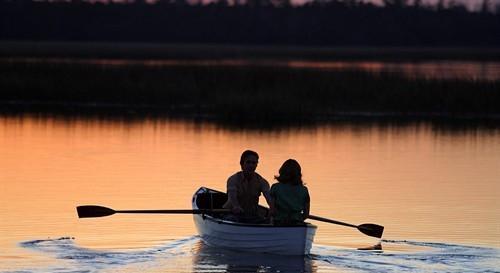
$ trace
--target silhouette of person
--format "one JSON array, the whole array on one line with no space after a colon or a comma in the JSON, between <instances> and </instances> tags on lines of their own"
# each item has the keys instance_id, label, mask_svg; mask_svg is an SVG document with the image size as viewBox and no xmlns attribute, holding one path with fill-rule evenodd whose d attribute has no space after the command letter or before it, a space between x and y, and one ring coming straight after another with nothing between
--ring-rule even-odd
<instances>
[{"instance_id":1,"label":"silhouette of person","mask_svg":"<svg viewBox=\"0 0 500 273\"><path fill-rule=\"evenodd\" d=\"M270 192L272 200L271 213L275 225L289 225L302 224L309 215L310 205L310 198L308 190L304 185L302 178L301 168L298 162L293 159L288 159L283 164L279 170L279 176L275 176L275 179L279 182L272 185Z\"/></svg>"},{"instance_id":2,"label":"silhouette of person","mask_svg":"<svg viewBox=\"0 0 500 273\"><path fill-rule=\"evenodd\" d=\"M260 215L258 207L259 198L262 193L265 198L267 203L271 207L271 202L269 193L270 185L262 176L255 172L258 162L259 156L255 151L247 150L242 153L240 160L241 170L229 177L227 181L227 191L228 199L223 207L231 210L233 214L229 216L234 220L244 222L260 222L264 220L263 215Z\"/></svg>"}]
</instances>

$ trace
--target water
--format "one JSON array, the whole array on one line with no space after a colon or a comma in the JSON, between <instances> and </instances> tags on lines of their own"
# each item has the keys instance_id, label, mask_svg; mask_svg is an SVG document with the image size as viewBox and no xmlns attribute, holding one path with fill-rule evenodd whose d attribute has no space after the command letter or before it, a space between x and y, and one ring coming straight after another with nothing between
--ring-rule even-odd
<instances>
[{"instance_id":1,"label":"water","mask_svg":"<svg viewBox=\"0 0 500 273\"><path fill-rule=\"evenodd\" d=\"M146 249L125 251L105 251L79 247L71 238L63 238L22 242L21 246L25 248L43 253L53 258L52 263L36 268L30 268L15 272L176 272L458 272L498 272L498 259L500 255L499 250L494 248L447 244L443 243L428 243L405 241L383 241L385 245L400 245L425 247L425 250L405 252L385 251L364 251L321 245L314 246L312 255L305 257L294 257L266 254L258 254L244 253L206 247L197 237L193 236Z\"/></svg>"},{"instance_id":2,"label":"water","mask_svg":"<svg viewBox=\"0 0 500 273\"><path fill-rule=\"evenodd\" d=\"M500 128L472 126L450 128L424 123L395 124L337 123L305 128L291 128L269 131L228 129L212 124L153 119L134 120L61 119L46 117L0 117L0 261L0 272L444 272L500 272L500 185L497 180L500 164ZM101 218L77 219L75 206L86 204L98 204L117 209L189 209L191 196L198 187L205 186L223 190L228 176L238 170L239 155L246 148L257 150L261 155L258 172L271 181L283 161L291 157L300 161L312 199L311 208L312 214L356 224L374 223L386 226L383 241L363 235L355 229L320 222L311 255L305 258L243 253L205 247L198 238L190 215L117 215ZM359 250L380 244L381 250Z\"/></svg>"},{"instance_id":3,"label":"water","mask_svg":"<svg viewBox=\"0 0 500 273\"><path fill-rule=\"evenodd\" d=\"M283 61L270 59L258 60L231 59L211 60L140 60L118 59L93 59L49 58L38 59L36 58L3 58L0 62L15 63L73 64L79 64L94 65L104 67L110 67L117 66L121 67L134 66L157 67L175 67L184 66L203 67L201 66L214 67L220 66L229 67L281 67L293 69L302 69L322 71L358 71L369 72L374 74L385 73L392 73L404 75L409 78L426 79L457 79L491 81L496 81L500 80L500 62L492 61L433 60L405 62L383 61L321 61L291 60Z\"/></svg>"}]
</instances>

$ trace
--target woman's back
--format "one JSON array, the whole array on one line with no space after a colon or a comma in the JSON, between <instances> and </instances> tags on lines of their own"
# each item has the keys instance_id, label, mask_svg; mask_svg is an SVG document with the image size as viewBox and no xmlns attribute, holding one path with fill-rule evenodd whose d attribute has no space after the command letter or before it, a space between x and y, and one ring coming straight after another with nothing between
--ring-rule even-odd
<instances>
[{"instance_id":1,"label":"woman's back","mask_svg":"<svg viewBox=\"0 0 500 273\"><path fill-rule=\"evenodd\" d=\"M307 187L300 185L294 185L282 183L276 183L272 185L270 192L275 206L276 212L273 220L278 224L290 224L303 222L304 218L304 212L308 207L310 199Z\"/></svg>"}]
</instances>

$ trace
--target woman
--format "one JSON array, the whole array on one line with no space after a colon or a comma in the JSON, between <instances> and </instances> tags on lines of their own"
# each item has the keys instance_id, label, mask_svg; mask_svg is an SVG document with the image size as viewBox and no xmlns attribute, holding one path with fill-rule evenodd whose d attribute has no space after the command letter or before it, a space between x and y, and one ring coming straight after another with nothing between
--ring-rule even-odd
<instances>
[{"instance_id":1,"label":"woman","mask_svg":"<svg viewBox=\"0 0 500 273\"><path fill-rule=\"evenodd\" d=\"M273 220L275 225L288 225L301 224L309 216L310 202L310 198L307 187L305 187L302 179L301 168L298 162L293 159L288 159L283 164L279 170L279 176L275 176L275 179L279 182L272 185L270 192L272 199L271 214L273 215Z\"/></svg>"}]
</instances>

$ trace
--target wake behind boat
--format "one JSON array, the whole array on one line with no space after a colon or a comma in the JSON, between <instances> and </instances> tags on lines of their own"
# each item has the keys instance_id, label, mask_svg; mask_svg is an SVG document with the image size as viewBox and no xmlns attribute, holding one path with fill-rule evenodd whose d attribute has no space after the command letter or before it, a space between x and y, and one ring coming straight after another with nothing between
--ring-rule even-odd
<instances>
[{"instance_id":1,"label":"wake behind boat","mask_svg":"<svg viewBox=\"0 0 500 273\"><path fill-rule=\"evenodd\" d=\"M194 193L192 200L192 206L193 210L200 210L209 212L205 214L193 214L194 222L197 230L203 242L209 246L250 252L269 253L285 255L305 255L309 254L317 227L309 223L304 223L303 225L285 226L275 226L269 223L257 224L242 223L224 219L225 213L211 212L214 210L220 210L227 199L227 194L222 192L204 187L202 187ZM260 207L262 213L267 215L267 208Z\"/></svg>"}]
</instances>

